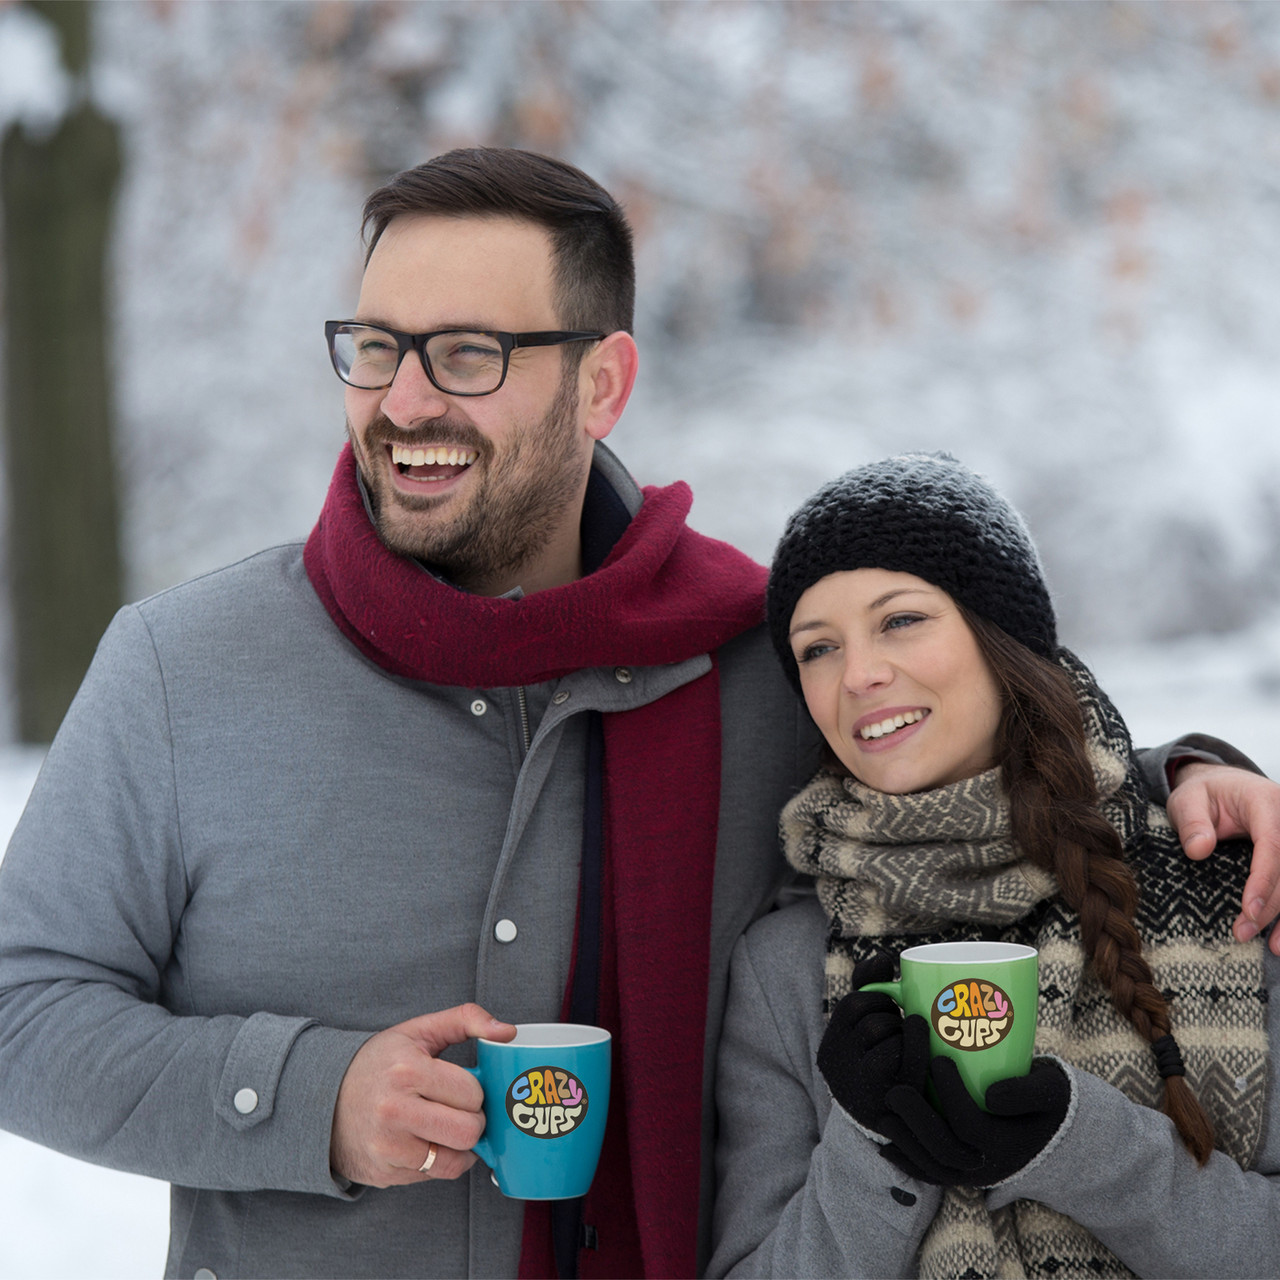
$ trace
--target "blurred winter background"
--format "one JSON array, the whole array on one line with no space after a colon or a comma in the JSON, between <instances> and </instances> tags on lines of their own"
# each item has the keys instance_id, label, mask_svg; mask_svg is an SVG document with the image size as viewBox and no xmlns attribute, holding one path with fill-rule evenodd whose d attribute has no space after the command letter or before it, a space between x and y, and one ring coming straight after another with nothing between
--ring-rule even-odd
<instances>
[{"instance_id":1,"label":"blurred winter background","mask_svg":"<svg viewBox=\"0 0 1280 1280\"><path fill-rule=\"evenodd\" d=\"M643 482L691 481L696 525L767 559L787 512L826 477L901 448L946 448L994 478L1026 513L1047 563L1066 638L1095 665L1143 742L1193 728L1225 735L1280 777L1280 5L1251 3L759 2L254 2L97 0L92 9L88 85L93 105L119 129L123 158L108 259L112 414L125 598L133 599L311 527L343 434L338 385L326 363L321 321L351 312L359 279L361 198L385 176L456 144L497 143L549 151L579 164L623 199L638 232L641 383L611 442ZM0 1276L143 1275L161 1270L166 1230L163 1186L76 1163L0 1134ZM0 0L0 129L47 137L76 96L46 12ZM0 686L0 837L13 825L40 759L40 746L18 744L16 678ZM0 654L13 671L10 613Z\"/></svg>"}]
</instances>

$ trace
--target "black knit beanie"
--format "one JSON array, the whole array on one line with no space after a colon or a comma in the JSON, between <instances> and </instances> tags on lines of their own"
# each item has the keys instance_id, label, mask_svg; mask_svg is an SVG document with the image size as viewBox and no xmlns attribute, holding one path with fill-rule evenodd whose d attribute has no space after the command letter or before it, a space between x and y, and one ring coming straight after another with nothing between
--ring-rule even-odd
<instances>
[{"instance_id":1,"label":"black knit beanie","mask_svg":"<svg viewBox=\"0 0 1280 1280\"><path fill-rule=\"evenodd\" d=\"M831 573L867 567L910 573L934 585L1042 657L1051 657L1057 648L1055 616L1035 547L1020 515L984 480L946 453L900 455L853 470L822 487L792 515L775 552L768 585L767 615L773 642L788 678L799 691L799 675L787 634L797 602L809 587Z\"/></svg>"}]
</instances>

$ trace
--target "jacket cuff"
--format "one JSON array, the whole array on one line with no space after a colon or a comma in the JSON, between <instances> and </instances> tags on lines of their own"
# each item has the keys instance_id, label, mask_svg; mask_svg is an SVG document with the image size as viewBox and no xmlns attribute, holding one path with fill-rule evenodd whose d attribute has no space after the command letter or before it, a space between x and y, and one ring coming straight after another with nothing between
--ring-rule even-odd
<instances>
[{"instance_id":1,"label":"jacket cuff","mask_svg":"<svg viewBox=\"0 0 1280 1280\"><path fill-rule=\"evenodd\" d=\"M333 1117L339 1089L352 1058L373 1032L338 1030L321 1026L312 1020L259 1013L249 1018L231 1046L219 1085L215 1108L218 1119L257 1146L271 1171L262 1185L352 1200L360 1191L333 1173L329 1164Z\"/></svg>"},{"instance_id":2,"label":"jacket cuff","mask_svg":"<svg viewBox=\"0 0 1280 1280\"><path fill-rule=\"evenodd\" d=\"M1189 760L1194 760L1240 768L1265 777L1265 772L1255 762L1227 742L1209 735L1193 733L1156 748L1144 749L1137 754L1150 798L1161 805L1166 804L1175 781L1174 775L1178 766Z\"/></svg>"}]
</instances>

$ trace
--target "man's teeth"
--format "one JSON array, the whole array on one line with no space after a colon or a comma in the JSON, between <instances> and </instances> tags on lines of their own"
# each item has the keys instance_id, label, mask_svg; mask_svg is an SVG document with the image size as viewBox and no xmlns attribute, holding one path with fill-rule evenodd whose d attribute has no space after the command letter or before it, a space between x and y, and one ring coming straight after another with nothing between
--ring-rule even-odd
<instances>
[{"instance_id":1,"label":"man's teeth","mask_svg":"<svg viewBox=\"0 0 1280 1280\"><path fill-rule=\"evenodd\" d=\"M879 738L896 730L919 721L923 719L927 713L922 709L897 714L880 722L867 725L862 727L859 733L864 740Z\"/></svg>"},{"instance_id":2,"label":"man's teeth","mask_svg":"<svg viewBox=\"0 0 1280 1280\"><path fill-rule=\"evenodd\" d=\"M391 451L393 465L416 466L433 465L468 466L476 461L478 454L474 450L452 446L443 446L428 448L412 448L398 444L392 444Z\"/></svg>"}]
</instances>

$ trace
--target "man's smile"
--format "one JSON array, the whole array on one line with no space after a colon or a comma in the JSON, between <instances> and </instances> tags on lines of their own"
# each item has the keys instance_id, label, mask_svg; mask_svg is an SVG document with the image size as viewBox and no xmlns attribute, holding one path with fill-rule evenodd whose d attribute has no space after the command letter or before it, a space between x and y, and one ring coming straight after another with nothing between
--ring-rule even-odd
<instances>
[{"instance_id":1,"label":"man's smile","mask_svg":"<svg viewBox=\"0 0 1280 1280\"><path fill-rule=\"evenodd\" d=\"M396 443L385 445L394 469L398 476L419 483L436 484L455 479L475 463L479 455L477 450L457 445L412 446Z\"/></svg>"}]
</instances>

